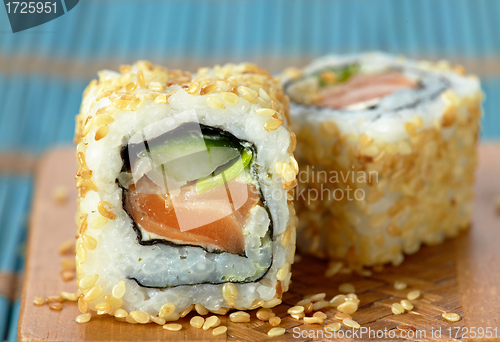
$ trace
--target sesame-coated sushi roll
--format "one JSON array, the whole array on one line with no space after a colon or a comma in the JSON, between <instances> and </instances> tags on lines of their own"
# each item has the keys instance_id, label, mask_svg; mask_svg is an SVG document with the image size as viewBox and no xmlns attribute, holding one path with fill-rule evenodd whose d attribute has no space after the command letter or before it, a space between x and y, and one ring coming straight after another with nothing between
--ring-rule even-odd
<instances>
[{"instance_id":1,"label":"sesame-coated sushi roll","mask_svg":"<svg viewBox=\"0 0 500 342\"><path fill-rule=\"evenodd\" d=\"M79 307L84 312L88 309L112 315L132 323L162 322L179 319L194 308L200 313L212 312L225 314L231 307L240 310L279 305L283 292L288 290L294 257L296 217L289 191L295 187L298 167L293 155L295 136L286 128L288 120L288 102L278 82L266 71L250 64L217 66L213 69L201 69L193 76L186 72L165 69L146 62L138 62L134 65L120 67L121 72L103 71L86 89L77 122L76 135L78 163L77 186L79 191L77 220L78 232L76 259L79 293Z\"/></svg>"},{"instance_id":2,"label":"sesame-coated sushi roll","mask_svg":"<svg viewBox=\"0 0 500 342\"><path fill-rule=\"evenodd\" d=\"M415 253L423 243L435 245L469 227L471 203L482 95L477 76L467 75L461 66L452 67L446 62L435 63L412 61L380 53L349 56L327 56L314 62L303 70L289 69L285 74L285 92L290 98L293 127L298 139L297 159L301 165L297 209L299 218L298 237L298 248L324 258L345 262L352 268L388 263L401 264L404 253ZM326 274L334 274L342 264L334 261Z\"/></svg>"}]
</instances>

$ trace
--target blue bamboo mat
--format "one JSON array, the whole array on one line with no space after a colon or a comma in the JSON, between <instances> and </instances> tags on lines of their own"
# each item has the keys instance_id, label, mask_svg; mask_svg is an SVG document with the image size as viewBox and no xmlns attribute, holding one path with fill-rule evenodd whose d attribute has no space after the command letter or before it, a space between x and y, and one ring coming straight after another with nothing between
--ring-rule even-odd
<instances>
[{"instance_id":1,"label":"blue bamboo mat","mask_svg":"<svg viewBox=\"0 0 500 342\"><path fill-rule=\"evenodd\" d=\"M204 64L228 61L255 61L277 73L290 61L306 62L312 58L331 52L346 53L370 50L382 50L411 57L442 58L465 62L482 67L482 83L487 99L484 105L482 138L486 140L500 139L500 13L500 1L494 0L266 0L186 0L180 1L82 0L73 10L53 21L29 30L12 34L6 12L0 7L0 153L15 151L28 152L37 155L55 145L71 143L75 116L78 111L83 89L100 66L115 68L122 62L132 62L137 59L149 59L168 65L193 69ZM22 252L31 197L32 180L30 175L0 174L0 272L16 273L23 268ZM0 340L15 341L19 303L0 297Z\"/></svg>"}]
</instances>

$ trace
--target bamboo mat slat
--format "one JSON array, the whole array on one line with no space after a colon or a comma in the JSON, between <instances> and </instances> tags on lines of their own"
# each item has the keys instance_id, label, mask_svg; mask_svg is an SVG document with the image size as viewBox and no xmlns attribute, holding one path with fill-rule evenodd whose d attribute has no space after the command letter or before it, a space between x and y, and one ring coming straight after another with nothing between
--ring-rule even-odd
<instances>
[{"instance_id":1,"label":"bamboo mat slat","mask_svg":"<svg viewBox=\"0 0 500 342\"><path fill-rule=\"evenodd\" d=\"M23 253L22 244L25 238L27 209L29 201L31 185L30 178L25 176L11 176L6 176L0 177L0 340L4 339L10 329L10 320L12 309L12 304L19 294L17 281L19 268Z\"/></svg>"},{"instance_id":2,"label":"bamboo mat slat","mask_svg":"<svg viewBox=\"0 0 500 342\"><path fill-rule=\"evenodd\" d=\"M297 340L310 340L309 335L324 330L324 326L296 320L287 314L287 310L308 294L325 292L327 300L338 294L338 286L346 281L353 284L360 300L360 308L352 316L362 327L377 330L393 330L396 341L401 339L399 326L411 327L424 333L426 338L410 338L405 341L422 340L440 340L432 336L432 332L441 329L443 339L455 340L454 336L448 336L447 328L498 327L500 320L500 297L491 295L496 289L500 267L500 252L495 244L500 238L497 227L500 222L500 216L496 214L493 201L495 195L500 194L500 183L497 176L500 171L500 160L491 157L500 155L500 144L481 145L477 188L472 229L458 238L433 247L424 246L414 255L407 256L403 264L398 267L389 266L367 278L354 274L339 274L331 278L324 278L326 264L322 261L305 256L293 266L293 281L289 292L284 295L283 303L272 310L282 319L280 326L287 330L286 334L271 340L286 340L303 333L306 337ZM261 341L268 339L267 333L271 327L268 323L257 320L253 311L251 323L232 323L226 318L222 317L222 324L228 326L227 336L214 337L211 333L190 327L189 320L193 313L181 320L184 329L176 333L165 331L155 324L141 325L132 325L119 322L110 317L95 316L89 324L78 325L74 320L79 313L75 303L65 302L63 311L51 311L47 306L35 307L32 302L35 295L47 296L62 291L76 291L74 282L64 283L60 277L58 246L63 242L74 237L73 218L75 206L73 167L74 152L72 148L55 150L44 156L38 168L25 277L18 335L19 340L42 341L130 341L139 339L143 341L178 340L196 341L215 340ZM415 289L421 290L422 296L413 302L414 310L401 315L393 315L390 305L405 298L408 292ZM65 186L69 192L69 200L63 204L56 203L53 198L54 188ZM455 323L446 322L442 317L443 312L456 312L463 318ZM334 308L323 309L328 317L325 324L336 322ZM403 290L395 290L394 285L395 280L405 281L409 286ZM479 262L486 256L493 262L487 264ZM361 341L376 341L367 337Z\"/></svg>"}]
</instances>

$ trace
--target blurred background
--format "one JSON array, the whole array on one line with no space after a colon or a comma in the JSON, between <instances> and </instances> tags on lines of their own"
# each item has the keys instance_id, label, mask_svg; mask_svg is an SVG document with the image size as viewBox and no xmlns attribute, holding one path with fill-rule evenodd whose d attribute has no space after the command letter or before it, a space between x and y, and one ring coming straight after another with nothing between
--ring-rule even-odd
<instances>
[{"instance_id":1,"label":"blurred background","mask_svg":"<svg viewBox=\"0 0 500 342\"><path fill-rule=\"evenodd\" d=\"M83 89L101 68L117 69L120 64L146 59L173 68L181 68L194 71L199 67L228 62L252 61L276 73L288 66L303 66L314 58L329 53L349 53L370 50L381 50L410 57L434 60L445 59L464 65L468 71L480 75L485 95L482 140L500 140L500 1L494 0L279 0L188 0L166 1L112 0L82 0L71 11L48 23L13 34L5 9L0 8L0 340L16 341L16 333L25 235L31 201L33 167L38 156L55 145L71 144L74 130L74 116L78 113Z\"/></svg>"}]
</instances>

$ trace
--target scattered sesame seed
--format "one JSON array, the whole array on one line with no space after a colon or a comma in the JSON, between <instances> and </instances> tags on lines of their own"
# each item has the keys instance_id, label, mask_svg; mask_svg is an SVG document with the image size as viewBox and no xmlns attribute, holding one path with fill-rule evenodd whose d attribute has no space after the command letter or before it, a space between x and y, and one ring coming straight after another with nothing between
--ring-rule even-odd
<instances>
[{"instance_id":1,"label":"scattered sesame seed","mask_svg":"<svg viewBox=\"0 0 500 342\"><path fill-rule=\"evenodd\" d=\"M461 318L459 314L448 312L446 312L442 314L442 317L446 320L452 322L456 322L460 320Z\"/></svg>"},{"instance_id":2,"label":"scattered sesame seed","mask_svg":"<svg viewBox=\"0 0 500 342\"><path fill-rule=\"evenodd\" d=\"M391 307L391 311L396 315L399 315L404 313L405 311L404 307L401 304L397 303L393 303Z\"/></svg>"},{"instance_id":3,"label":"scattered sesame seed","mask_svg":"<svg viewBox=\"0 0 500 342\"><path fill-rule=\"evenodd\" d=\"M242 323L246 323L250 322L250 314L246 312L242 311L238 311L230 314L229 317L231 322Z\"/></svg>"},{"instance_id":4,"label":"scattered sesame seed","mask_svg":"<svg viewBox=\"0 0 500 342\"><path fill-rule=\"evenodd\" d=\"M197 313L203 316L208 314L209 312L204 306L198 303L196 303L194 308Z\"/></svg>"},{"instance_id":5,"label":"scattered sesame seed","mask_svg":"<svg viewBox=\"0 0 500 342\"><path fill-rule=\"evenodd\" d=\"M62 303L58 302L51 302L53 303L49 303L49 305L50 309L54 310L59 311L63 309L63 307Z\"/></svg>"},{"instance_id":6,"label":"scattered sesame seed","mask_svg":"<svg viewBox=\"0 0 500 342\"><path fill-rule=\"evenodd\" d=\"M408 311L411 311L414 307L412 303L407 300L403 300L400 302L404 309Z\"/></svg>"},{"instance_id":7,"label":"scattered sesame seed","mask_svg":"<svg viewBox=\"0 0 500 342\"><path fill-rule=\"evenodd\" d=\"M264 302L265 303L261 306L264 308L272 308L280 304L281 304L282 300L279 297L275 296L274 298L268 301Z\"/></svg>"},{"instance_id":8,"label":"scattered sesame seed","mask_svg":"<svg viewBox=\"0 0 500 342\"><path fill-rule=\"evenodd\" d=\"M173 323L169 323L171 324L167 324L163 325L163 329L171 331L180 331L182 329L182 325L181 324Z\"/></svg>"},{"instance_id":9,"label":"scattered sesame seed","mask_svg":"<svg viewBox=\"0 0 500 342\"><path fill-rule=\"evenodd\" d=\"M219 326L221 322L218 316L211 316L206 319L204 324L203 326L203 330L207 330L211 328Z\"/></svg>"},{"instance_id":10,"label":"scattered sesame seed","mask_svg":"<svg viewBox=\"0 0 500 342\"><path fill-rule=\"evenodd\" d=\"M45 304L46 303L44 298L40 296L36 296L33 301L34 304L40 306Z\"/></svg>"},{"instance_id":11,"label":"scattered sesame seed","mask_svg":"<svg viewBox=\"0 0 500 342\"><path fill-rule=\"evenodd\" d=\"M326 297L326 293L315 293L317 294L308 295L304 297L304 299L308 299L312 302L316 302L322 300Z\"/></svg>"},{"instance_id":12,"label":"scattered sesame seed","mask_svg":"<svg viewBox=\"0 0 500 342\"><path fill-rule=\"evenodd\" d=\"M295 305L304 306L308 304L312 302L311 301L309 298L305 298L303 299L296 303L298 304Z\"/></svg>"},{"instance_id":13,"label":"scattered sesame seed","mask_svg":"<svg viewBox=\"0 0 500 342\"><path fill-rule=\"evenodd\" d=\"M346 300L345 302L337 306L337 310L344 313L351 314L357 311L358 307L358 304L354 301L350 300Z\"/></svg>"},{"instance_id":14,"label":"scattered sesame seed","mask_svg":"<svg viewBox=\"0 0 500 342\"><path fill-rule=\"evenodd\" d=\"M269 318L269 324L274 327L277 327L281 322L281 318L276 316Z\"/></svg>"},{"instance_id":15,"label":"scattered sesame seed","mask_svg":"<svg viewBox=\"0 0 500 342\"><path fill-rule=\"evenodd\" d=\"M226 315L229 310L230 309L226 307L222 307L217 310L211 310L209 311L215 314L222 315Z\"/></svg>"},{"instance_id":16,"label":"scattered sesame seed","mask_svg":"<svg viewBox=\"0 0 500 342\"><path fill-rule=\"evenodd\" d=\"M412 290L414 291L410 291L407 295L407 299L410 300L415 300L420 297L421 294L419 290Z\"/></svg>"},{"instance_id":17,"label":"scattered sesame seed","mask_svg":"<svg viewBox=\"0 0 500 342\"><path fill-rule=\"evenodd\" d=\"M156 317L158 316L152 316L151 314L150 319L151 321L159 325L165 325L166 321L164 318Z\"/></svg>"},{"instance_id":18,"label":"scattered sesame seed","mask_svg":"<svg viewBox=\"0 0 500 342\"><path fill-rule=\"evenodd\" d=\"M298 320L300 320L304 318L305 317L305 313L301 313L299 314L291 314L290 316L295 319Z\"/></svg>"},{"instance_id":19,"label":"scattered sesame seed","mask_svg":"<svg viewBox=\"0 0 500 342\"><path fill-rule=\"evenodd\" d=\"M322 324L324 323L324 319L318 318L320 317L316 317L312 316L314 317L304 317L303 319L305 323L310 324Z\"/></svg>"},{"instance_id":20,"label":"scattered sesame seed","mask_svg":"<svg viewBox=\"0 0 500 342\"><path fill-rule=\"evenodd\" d=\"M59 186L54 189L53 196L54 201L59 204L63 204L66 203L68 198L69 192L67 188L63 186Z\"/></svg>"},{"instance_id":21,"label":"scattered sesame seed","mask_svg":"<svg viewBox=\"0 0 500 342\"><path fill-rule=\"evenodd\" d=\"M252 305L247 309L252 310L253 310L258 308L262 306L264 303L264 301L260 299L257 299L253 301Z\"/></svg>"},{"instance_id":22,"label":"scattered sesame seed","mask_svg":"<svg viewBox=\"0 0 500 342\"><path fill-rule=\"evenodd\" d=\"M343 319L342 323L346 326L350 328L359 329L361 327L359 323L350 318L346 318L344 319Z\"/></svg>"},{"instance_id":23,"label":"scattered sesame seed","mask_svg":"<svg viewBox=\"0 0 500 342\"><path fill-rule=\"evenodd\" d=\"M306 314L311 313L314 309L314 305L317 303L308 302L310 303L307 303L304 307L304 313Z\"/></svg>"},{"instance_id":24,"label":"scattered sesame seed","mask_svg":"<svg viewBox=\"0 0 500 342\"><path fill-rule=\"evenodd\" d=\"M337 322L329 324L325 327L325 332L327 328L331 331L337 331L341 329L341 324L340 322Z\"/></svg>"},{"instance_id":25,"label":"scattered sesame seed","mask_svg":"<svg viewBox=\"0 0 500 342\"><path fill-rule=\"evenodd\" d=\"M135 321L135 320L131 315L127 315L125 318L125 321L132 324L136 324L139 322Z\"/></svg>"},{"instance_id":26,"label":"scattered sesame seed","mask_svg":"<svg viewBox=\"0 0 500 342\"><path fill-rule=\"evenodd\" d=\"M60 293L60 297L62 297L62 299L70 301L77 301L78 299L78 298L75 293L72 293L63 291L61 292Z\"/></svg>"},{"instance_id":27,"label":"scattered sesame seed","mask_svg":"<svg viewBox=\"0 0 500 342\"><path fill-rule=\"evenodd\" d=\"M284 328L278 327L274 327L268 331L268 336L273 337L280 336L284 334L285 334L286 330Z\"/></svg>"},{"instance_id":28,"label":"scattered sesame seed","mask_svg":"<svg viewBox=\"0 0 500 342\"><path fill-rule=\"evenodd\" d=\"M227 332L227 327L225 326L220 326L216 328L212 331L213 336L217 336L223 334Z\"/></svg>"},{"instance_id":29,"label":"scattered sesame seed","mask_svg":"<svg viewBox=\"0 0 500 342\"><path fill-rule=\"evenodd\" d=\"M191 305L187 307L183 310L180 313L179 311L179 315L181 318L184 317L190 313L194 308L194 304L191 304Z\"/></svg>"},{"instance_id":30,"label":"scattered sesame seed","mask_svg":"<svg viewBox=\"0 0 500 342\"><path fill-rule=\"evenodd\" d=\"M352 316L348 315L350 314L340 312L336 312L338 313L335 313L334 318L338 320L343 320L347 318L352 319Z\"/></svg>"},{"instance_id":31,"label":"scattered sesame seed","mask_svg":"<svg viewBox=\"0 0 500 342\"><path fill-rule=\"evenodd\" d=\"M150 316L146 312L140 311L132 311L128 314L138 323L145 324L149 322L150 320Z\"/></svg>"},{"instance_id":32,"label":"scattered sesame seed","mask_svg":"<svg viewBox=\"0 0 500 342\"><path fill-rule=\"evenodd\" d=\"M330 300L330 305L334 307L336 307L345 302L347 297L343 294L340 294L334 297Z\"/></svg>"},{"instance_id":33,"label":"scattered sesame seed","mask_svg":"<svg viewBox=\"0 0 500 342\"><path fill-rule=\"evenodd\" d=\"M46 302L50 303L57 302L62 302L63 300L63 298L61 296L57 295L52 295L54 296L49 296L46 298Z\"/></svg>"},{"instance_id":34,"label":"scattered sesame seed","mask_svg":"<svg viewBox=\"0 0 500 342\"><path fill-rule=\"evenodd\" d=\"M295 306L293 307L292 307L287 310L288 314L299 314L304 312L304 306Z\"/></svg>"},{"instance_id":35,"label":"scattered sesame seed","mask_svg":"<svg viewBox=\"0 0 500 342\"><path fill-rule=\"evenodd\" d=\"M315 302L313 305L313 310L317 311L327 307L330 307L330 303L328 301L322 300L321 301Z\"/></svg>"},{"instance_id":36,"label":"scattered sesame seed","mask_svg":"<svg viewBox=\"0 0 500 342\"><path fill-rule=\"evenodd\" d=\"M75 251L75 241L73 240L68 240L64 242L59 246L59 254L64 255L73 254Z\"/></svg>"},{"instance_id":37,"label":"scattered sesame seed","mask_svg":"<svg viewBox=\"0 0 500 342\"><path fill-rule=\"evenodd\" d=\"M317 313L316 311L313 315L313 317L315 317L325 320L327 319L327 315L323 312L319 311Z\"/></svg>"},{"instance_id":38,"label":"scattered sesame seed","mask_svg":"<svg viewBox=\"0 0 500 342\"><path fill-rule=\"evenodd\" d=\"M81 314L76 317L76 319L75 319L77 323L84 323L89 322L91 318L91 314L89 313L84 313L86 314Z\"/></svg>"},{"instance_id":39,"label":"scattered sesame seed","mask_svg":"<svg viewBox=\"0 0 500 342\"><path fill-rule=\"evenodd\" d=\"M268 321L270 318L275 316L275 314L271 309L267 308L261 308L256 312L256 316L259 320L264 321Z\"/></svg>"},{"instance_id":40,"label":"scattered sesame seed","mask_svg":"<svg viewBox=\"0 0 500 342\"><path fill-rule=\"evenodd\" d=\"M174 313L172 314L167 317L165 317L165 320L170 322L171 321L176 321L180 319L181 317L178 313Z\"/></svg>"},{"instance_id":41,"label":"scattered sesame seed","mask_svg":"<svg viewBox=\"0 0 500 342\"><path fill-rule=\"evenodd\" d=\"M70 270L64 270L61 272L61 276L62 278L65 282L70 281L75 279L76 273L74 271Z\"/></svg>"},{"instance_id":42,"label":"scattered sesame seed","mask_svg":"<svg viewBox=\"0 0 500 342\"><path fill-rule=\"evenodd\" d=\"M406 283L402 281L395 281L394 284L394 288L397 290L403 290L407 288L407 283Z\"/></svg>"},{"instance_id":43,"label":"scattered sesame seed","mask_svg":"<svg viewBox=\"0 0 500 342\"><path fill-rule=\"evenodd\" d=\"M193 316L190 321L190 325L196 328L200 329L203 327L205 320L203 317L199 316Z\"/></svg>"}]
</instances>

